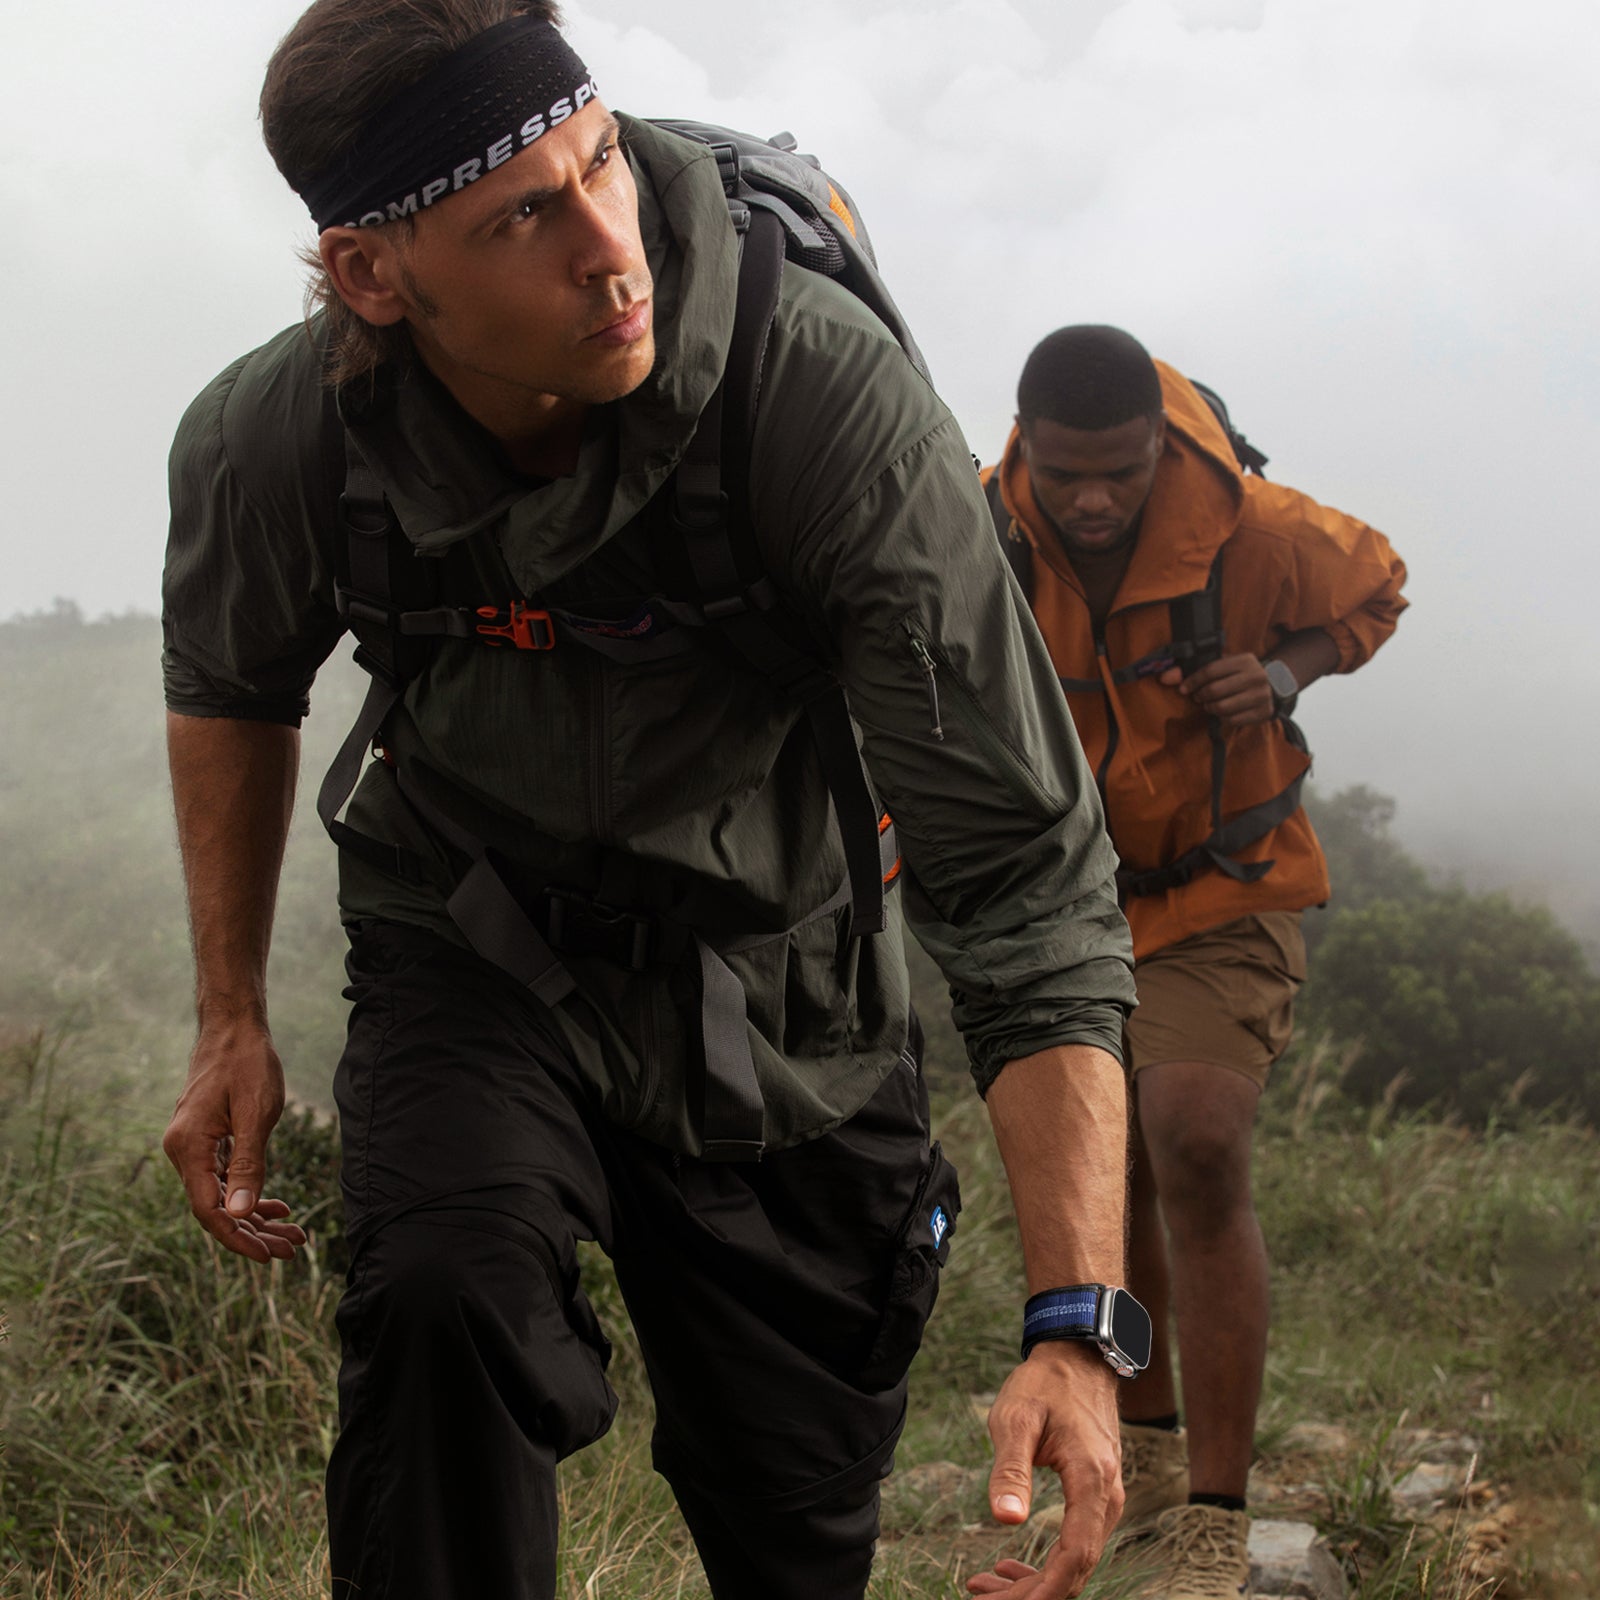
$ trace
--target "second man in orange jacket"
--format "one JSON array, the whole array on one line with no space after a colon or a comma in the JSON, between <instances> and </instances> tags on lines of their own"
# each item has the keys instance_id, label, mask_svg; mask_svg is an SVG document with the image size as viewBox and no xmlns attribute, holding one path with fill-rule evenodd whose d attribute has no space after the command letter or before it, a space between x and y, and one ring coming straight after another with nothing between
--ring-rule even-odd
<instances>
[{"instance_id":1,"label":"second man in orange jacket","mask_svg":"<svg viewBox=\"0 0 1600 1600\"><path fill-rule=\"evenodd\" d=\"M1328 898L1327 864L1299 799L1310 758L1291 718L1297 696L1320 676L1360 668L1396 627L1406 570L1382 534L1289 488L1243 473L1229 433L1197 388L1117 328L1081 326L1057 330L1033 351L1020 378L1017 422L1000 465L984 475L998 528L1029 598L1101 790L1134 943L1139 1004L1126 1036L1138 1127L1130 1219L1130 1287L1151 1313L1156 1335L1150 1368L1122 1391L1126 1531L1155 1529L1169 1562L1168 1600L1248 1593L1246 1488L1268 1327L1268 1263L1250 1192L1251 1137L1259 1093L1289 1037L1294 993L1306 970L1299 912ZM1180 1429L1168 1321L1175 1323L1188 1429Z\"/></svg>"}]
</instances>

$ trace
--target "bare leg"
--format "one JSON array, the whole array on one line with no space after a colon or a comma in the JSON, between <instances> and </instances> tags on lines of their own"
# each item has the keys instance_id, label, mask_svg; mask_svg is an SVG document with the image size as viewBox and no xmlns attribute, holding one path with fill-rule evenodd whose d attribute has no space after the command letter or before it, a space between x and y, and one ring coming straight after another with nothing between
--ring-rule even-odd
<instances>
[{"instance_id":1,"label":"bare leg","mask_svg":"<svg viewBox=\"0 0 1600 1600\"><path fill-rule=\"evenodd\" d=\"M1152 1323L1152 1345L1149 1365L1139 1377L1118 1386L1119 1411L1124 1422L1137 1423L1174 1413L1177 1409L1172 1362L1170 1324L1170 1287L1167 1243L1154 1176L1135 1117L1130 1127L1131 1174L1129 1198L1129 1289L1149 1313Z\"/></svg>"},{"instance_id":2,"label":"bare leg","mask_svg":"<svg viewBox=\"0 0 1600 1600\"><path fill-rule=\"evenodd\" d=\"M1268 1321L1268 1263L1250 1188L1251 1137L1260 1090L1249 1078L1212 1064L1170 1061L1141 1070L1135 1081L1142 1140L1169 1233L1171 1281L1189 1444L1192 1491L1244 1497L1253 1449L1255 1419L1264 1370ZM1145 1415L1157 1415L1154 1389L1149 1404L1139 1402Z\"/></svg>"}]
</instances>

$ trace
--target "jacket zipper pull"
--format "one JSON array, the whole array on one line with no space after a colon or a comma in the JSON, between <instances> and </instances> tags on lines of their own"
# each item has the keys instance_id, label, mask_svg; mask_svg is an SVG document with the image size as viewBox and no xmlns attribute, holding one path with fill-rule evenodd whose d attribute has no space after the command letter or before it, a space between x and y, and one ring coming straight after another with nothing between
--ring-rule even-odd
<instances>
[{"instance_id":1,"label":"jacket zipper pull","mask_svg":"<svg viewBox=\"0 0 1600 1600\"><path fill-rule=\"evenodd\" d=\"M927 646L920 638L912 635L910 640L913 653L917 658L924 676L929 708L930 732L935 740L942 742L944 738L942 727L936 680L936 664Z\"/></svg>"}]
</instances>

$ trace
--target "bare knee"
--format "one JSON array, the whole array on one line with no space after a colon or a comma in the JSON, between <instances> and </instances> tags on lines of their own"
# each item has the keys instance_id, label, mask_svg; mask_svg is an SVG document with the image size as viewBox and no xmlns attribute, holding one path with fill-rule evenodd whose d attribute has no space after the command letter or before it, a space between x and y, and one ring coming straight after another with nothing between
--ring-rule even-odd
<instances>
[{"instance_id":1,"label":"bare knee","mask_svg":"<svg viewBox=\"0 0 1600 1600\"><path fill-rule=\"evenodd\" d=\"M1170 1228L1185 1232L1221 1232L1252 1209L1249 1144L1208 1129L1183 1130L1168 1140L1160 1158L1158 1182L1163 1212Z\"/></svg>"}]
</instances>

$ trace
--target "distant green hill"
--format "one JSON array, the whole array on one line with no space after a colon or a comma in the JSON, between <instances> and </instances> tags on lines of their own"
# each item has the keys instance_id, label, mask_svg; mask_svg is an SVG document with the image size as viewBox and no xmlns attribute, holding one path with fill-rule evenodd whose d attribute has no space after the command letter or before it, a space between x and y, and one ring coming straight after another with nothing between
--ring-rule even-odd
<instances>
[{"instance_id":1,"label":"distant green hill","mask_svg":"<svg viewBox=\"0 0 1600 1600\"><path fill-rule=\"evenodd\" d=\"M192 1029L188 939L165 763L159 623L148 616L131 616L87 623L64 604L51 613L0 624L0 861L0 1038L66 1026L83 1035L71 1054L135 1088L169 1100L181 1082ZM324 669L305 730L301 800L288 852L270 975L278 1040L294 1094L321 1102L341 1040L342 941L334 900L335 855L311 808L317 779L355 713L362 676L341 657Z\"/></svg>"}]
</instances>

